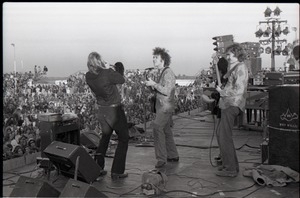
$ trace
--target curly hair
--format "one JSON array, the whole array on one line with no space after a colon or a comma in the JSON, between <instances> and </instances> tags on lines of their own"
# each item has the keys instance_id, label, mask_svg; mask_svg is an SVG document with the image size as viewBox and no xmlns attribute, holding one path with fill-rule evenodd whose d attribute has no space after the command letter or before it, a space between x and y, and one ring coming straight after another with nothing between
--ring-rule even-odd
<instances>
[{"instance_id":1,"label":"curly hair","mask_svg":"<svg viewBox=\"0 0 300 198\"><path fill-rule=\"evenodd\" d=\"M235 43L231 45L227 48L226 49L226 53L228 52L232 52L236 58L237 58L239 62L244 62L242 61L246 60L247 57L246 52L239 43Z\"/></svg>"},{"instance_id":2,"label":"curly hair","mask_svg":"<svg viewBox=\"0 0 300 198\"><path fill-rule=\"evenodd\" d=\"M166 67L170 65L171 61L171 57L168 53L168 52L165 48L155 47L153 50L153 55L160 55L165 64Z\"/></svg>"}]
</instances>

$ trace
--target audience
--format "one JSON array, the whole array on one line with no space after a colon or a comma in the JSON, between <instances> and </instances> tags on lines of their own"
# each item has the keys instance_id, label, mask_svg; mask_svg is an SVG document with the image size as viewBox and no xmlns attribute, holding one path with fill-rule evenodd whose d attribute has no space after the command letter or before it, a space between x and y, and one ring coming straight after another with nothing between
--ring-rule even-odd
<instances>
[{"instance_id":1,"label":"audience","mask_svg":"<svg viewBox=\"0 0 300 198\"><path fill-rule=\"evenodd\" d=\"M34 82L34 75L31 71L24 73L16 73L16 79L14 73L7 73L3 75L3 160L7 160L16 157L40 151L40 142L38 114L45 113L73 113L78 116L80 125L80 130L92 130L101 133L101 128L95 116L95 109L96 101L94 97L86 83L84 72L78 72L72 75L67 78L67 83L53 84L40 83ZM127 70L124 74L126 81L121 91L122 93L124 107L128 122L136 125L153 120L154 115L150 110L149 94L150 90L142 83L145 78L146 70L143 74L140 70L132 71ZM175 114L184 112L201 107L206 107L200 96L203 91L201 86L208 83L203 82L200 86L196 83L186 86L182 86L176 85L176 92L175 96L176 100Z\"/></svg>"}]
</instances>

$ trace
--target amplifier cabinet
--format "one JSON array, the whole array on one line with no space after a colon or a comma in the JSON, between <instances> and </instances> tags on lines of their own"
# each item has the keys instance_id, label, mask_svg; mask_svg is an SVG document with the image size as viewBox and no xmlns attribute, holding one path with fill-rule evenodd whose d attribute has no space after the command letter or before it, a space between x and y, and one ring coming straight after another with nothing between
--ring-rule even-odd
<instances>
[{"instance_id":1,"label":"amplifier cabinet","mask_svg":"<svg viewBox=\"0 0 300 198\"><path fill-rule=\"evenodd\" d=\"M269 164L287 166L294 170L299 172L299 84L297 85L278 85L273 87L269 89L269 143Z\"/></svg>"},{"instance_id":2,"label":"amplifier cabinet","mask_svg":"<svg viewBox=\"0 0 300 198\"><path fill-rule=\"evenodd\" d=\"M276 128L283 129L299 130L299 84L295 85L279 85L272 87L269 88L269 109L270 113L269 118L269 125Z\"/></svg>"},{"instance_id":3,"label":"amplifier cabinet","mask_svg":"<svg viewBox=\"0 0 300 198\"><path fill-rule=\"evenodd\" d=\"M283 73L279 72L269 72L265 74L264 83L264 85L270 85L268 86L277 85L282 85L284 81Z\"/></svg>"},{"instance_id":4,"label":"amplifier cabinet","mask_svg":"<svg viewBox=\"0 0 300 198\"><path fill-rule=\"evenodd\" d=\"M90 131L86 132L82 132L80 135L80 141L81 145L83 145L88 148L91 149L97 149L98 146L101 138L101 136L97 133L93 131Z\"/></svg>"},{"instance_id":5,"label":"amplifier cabinet","mask_svg":"<svg viewBox=\"0 0 300 198\"><path fill-rule=\"evenodd\" d=\"M46 157L45 156L43 152L46 147L52 142L55 141L59 141L72 144L79 145L80 145L80 129L79 124L76 119L72 122L54 121L49 122L47 121L40 121L39 125L41 140L41 148L42 154L41 152L42 157Z\"/></svg>"},{"instance_id":6,"label":"amplifier cabinet","mask_svg":"<svg viewBox=\"0 0 300 198\"><path fill-rule=\"evenodd\" d=\"M284 84L299 84L299 78L300 76L299 71L297 72L289 72L284 74Z\"/></svg>"},{"instance_id":7,"label":"amplifier cabinet","mask_svg":"<svg viewBox=\"0 0 300 198\"><path fill-rule=\"evenodd\" d=\"M101 168L94 160L84 148L80 146L57 141L53 141L44 151L44 153L50 160L60 171L64 175L68 177L74 177L77 158L79 156L79 163L77 175L79 180L90 183L97 179L100 175Z\"/></svg>"}]
</instances>

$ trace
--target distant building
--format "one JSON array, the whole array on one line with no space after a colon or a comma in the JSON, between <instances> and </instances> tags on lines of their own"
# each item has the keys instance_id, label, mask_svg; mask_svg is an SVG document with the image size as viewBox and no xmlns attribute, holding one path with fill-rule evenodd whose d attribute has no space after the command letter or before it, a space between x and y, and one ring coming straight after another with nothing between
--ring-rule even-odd
<instances>
[{"instance_id":1,"label":"distant building","mask_svg":"<svg viewBox=\"0 0 300 198\"><path fill-rule=\"evenodd\" d=\"M176 79L176 84L178 84L180 86L188 86L194 83L195 81L195 79Z\"/></svg>"},{"instance_id":2,"label":"distant building","mask_svg":"<svg viewBox=\"0 0 300 198\"><path fill-rule=\"evenodd\" d=\"M55 85L59 85L59 86L64 84L67 85L67 80L55 80Z\"/></svg>"}]
</instances>

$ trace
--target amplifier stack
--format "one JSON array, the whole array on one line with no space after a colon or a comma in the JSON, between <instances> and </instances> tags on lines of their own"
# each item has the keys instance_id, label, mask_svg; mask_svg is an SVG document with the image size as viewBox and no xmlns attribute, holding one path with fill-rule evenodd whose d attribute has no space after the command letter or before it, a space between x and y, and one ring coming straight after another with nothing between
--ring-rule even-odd
<instances>
[{"instance_id":1,"label":"amplifier stack","mask_svg":"<svg viewBox=\"0 0 300 198\"><path fill-rule=\"evenodd\" d=\"M269 132L269 165L277 165L286 166L294 170L299 172L299 84L292 85L278 85L270 88L269 91Z\"/></svg>"}]
</instances>

